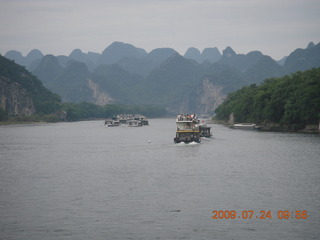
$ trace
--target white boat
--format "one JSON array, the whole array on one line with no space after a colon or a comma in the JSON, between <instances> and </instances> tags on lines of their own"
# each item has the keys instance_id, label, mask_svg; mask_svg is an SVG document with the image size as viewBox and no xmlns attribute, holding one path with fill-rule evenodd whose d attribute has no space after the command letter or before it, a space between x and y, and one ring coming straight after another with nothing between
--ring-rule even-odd
<instances>
[{"instance_id":1,"label":"white boat","mask_svg":"<svg viewBox=\"0 0 320 240\"><path fill-rule=\"evenodd\" d=\"M142 122L138 120L129 120L128 123L128 127L142 127Z\"/></svg>"},{"instance_id":2,"label":"white boat","mask_svg":"<svg viewBox=\"0 0 320 240\"><path fill-rule=\"evenodd\" d=\"M232 125L231 128L238 129L252 130L260 128L255 124L253 123L236 123Z\"/></svg>"},{"instance_id":3,"label":"white boat","mask_svg":"<svg viewBox=\"0 0 320 240\"><path fill-rule=\"evenodd\" d=\"M149 125L148 122L148 121L145 116L138 114L121 114L117 115L117 116L121 124L128 124L129 122L129 121L133 120L137 120L141 121L141 124L144 125Z\"/></svg>"},{"instance_id":4,"label":"white boat","mask_svg":"<svg viewBox=\"0 0 320 240\"><path fill-rule=\"evenodd\" d=\"M113 127L120 126L120 124L119 120L115 119L106 119L105 122L105 126L109 127Z\"/></svg>"},{"instance_id":5,"label":"white boat","mask_svg":"<svg viewBox=\"0 0 320 240\"><path fill-rule=\"evenodd\" d=\"M142 125L149 125L148 122L148 121L145 116L141 115L135 115L134 118L134 120L136 120L140 121Z\"/></svg>"}]
</instances>

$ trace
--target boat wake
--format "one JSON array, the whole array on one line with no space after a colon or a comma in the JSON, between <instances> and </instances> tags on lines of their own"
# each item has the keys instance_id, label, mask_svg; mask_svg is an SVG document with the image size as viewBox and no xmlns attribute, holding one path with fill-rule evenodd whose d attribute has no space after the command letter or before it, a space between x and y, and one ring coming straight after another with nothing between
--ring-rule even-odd
<instances>
[{"instance_id":1,"label":"boat wake","mask_svg":"<svg viewBox=\"0 0 320 240\"><path fill-rule=\"evenodd\" d=\"M193 142L195 141L189 143L181 142L174 145L179 146L188 146L193 145L191 146L198 145L201 143Z\"/></svg>"}]
</instances>

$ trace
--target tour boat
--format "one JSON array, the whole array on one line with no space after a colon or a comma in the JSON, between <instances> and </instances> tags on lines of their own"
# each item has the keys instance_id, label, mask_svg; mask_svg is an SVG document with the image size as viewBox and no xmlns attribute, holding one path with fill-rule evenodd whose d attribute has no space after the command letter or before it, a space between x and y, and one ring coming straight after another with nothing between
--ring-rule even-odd
<instances>
[{"instance_id":1,"label":"tour boat","mask_svg":"<svg viewBox=\"0 0 320 240\"><path fill-rule=\"evenodd\" d=\"M105 126L110 127L120 126L120 123L118 119L106 119L105 122Z\"/></svg>"},{"instance_id":2,"label":"tour boat","mask_svg":"<svg viewBox=\"0 0 320 240\"><path fill-rule=\"evenodd\" d=\"M209 127L205 124L200 124L199 127L200 132L200 136L203 137L210 138L212 135L210 131L211 129L211 127Z\"/></svg>"},{"instance_id":3,"label":"tour boat","mask_svg":"<svg viewBox=\"0 0 320 240\"><path fill-rule=\"evenodd\" d=\"M128 127L142 127L142 122L138 120L129 120L128 123Z\"/></svg>"},{"instance_id":4,"label":"tour boat","mask_svg":"<svg viewBox=\"0 0 320 240\"><path fill-rule=\"evenodd\" d=\"M196 116L197 115L185 115L181 114L177 116L176 120L176 124L177 128L176 131L176 135L174 138L174 142L177 143L183 142L186 143L195 142L200 143L201 139L200 136L199 121Z\"/></svg>"}]
</instances>

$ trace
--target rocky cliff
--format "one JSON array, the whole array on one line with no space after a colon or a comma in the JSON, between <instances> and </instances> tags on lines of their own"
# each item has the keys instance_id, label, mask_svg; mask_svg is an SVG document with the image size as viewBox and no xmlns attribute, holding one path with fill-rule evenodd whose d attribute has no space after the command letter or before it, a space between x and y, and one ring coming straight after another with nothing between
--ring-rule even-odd
<instances>
[{"instance_id":1,"label":"rocky cliff","mask_svg":"<svg viewBox=\"0 0 320 240\"><path fill-rule=\"evenodd\" d=\"M222 91L222 87L220 86L216 86L207 79L202 80L202 84L199 88L197 94L200 98L200 105L201 113L204 113L213 112L217 107L219 105L222 103L226 96Z\"/></svg>"},{"instance_id":2,"label":"rocky cliff","mask_svg":"<svg viewBox=\"0 0 320 240\"><path fill-rule=\"evenodd\" d=\"M217 106L222 103L226 96L223 92L223 88L219 85L215 85L207 79L204 79L198 86L195 90L180 97L177 97L176 100L167 107L167 111L174 113L199 113L197 114L213 113Z\"/></svg>"},{"instance_id":3,"label":"rocky cliff","mask_svg":"<svg viewBox=\"0 0 320 240\"><path fill-rule=\"evenodd\" d=\"M0 55L0 94L1 108L10 116L21 115L25 115L29 116L35 113L50 114L56 112L60 107L61 100L58 95L54 94L44 87L40 81L23 67L8 59Z\"/></svg>"},{"instance_id":4,"label":"rocky cliff","mask_svg":"<svg viewBox=\"0 0 320 240\"><path fill-rule=\"evenodd\" d=\"M92 96L94 103L98 105L102 105L109 104L115 102L115 99L114 99L105 92L102 91L99 85L90 78L87 79L88 83L88 87L91 89L92 93Z\"/></svg>"},{"instance_id":5,"label":"rocky cliff","mask_svg":"<svg viewBox=\"0 0 320 240\"><path fill-rule=\"evenodd\" d=\"M0 77L0 107L10 116L20 115L20 114L28 116L32 115L35 111L35 106L34 106L32 98L28 95L25 89L19 84L10 80L10 79L4 77Z\"/></svg>"}]
</instances>

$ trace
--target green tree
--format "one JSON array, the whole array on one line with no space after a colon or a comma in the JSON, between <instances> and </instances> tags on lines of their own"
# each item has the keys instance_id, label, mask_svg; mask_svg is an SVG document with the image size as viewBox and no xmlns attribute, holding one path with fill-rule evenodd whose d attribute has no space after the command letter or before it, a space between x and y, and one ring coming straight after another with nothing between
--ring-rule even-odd
<instances>
[{"instance_id":1,"label":"green tree","mask_svg":"<svg viewBox=\"0 0 320 240\"><path fill-rule=\"evenodd\" d=\"M308 124L316 124L319 122L320 104L320 68L299 72L280 78L274 78L265 80L262 84L258 86L252 85L241 89L228 95L227 100L216 109L216 118L222 120L227 120L232 112L234 115L235 121L242 122L269 123L278 123L291 129L297 130L303 128Z\"/></svg>"},{"instance_id":2,"label":"green tree","mask_svg":"<svg viewBox=\"0 0 320 240\"><path fill-rule=\"evenodd\" d=\"M7 120L7 114L0 106L0 121L3 121Z\"/></svg>"}]
</instances>

